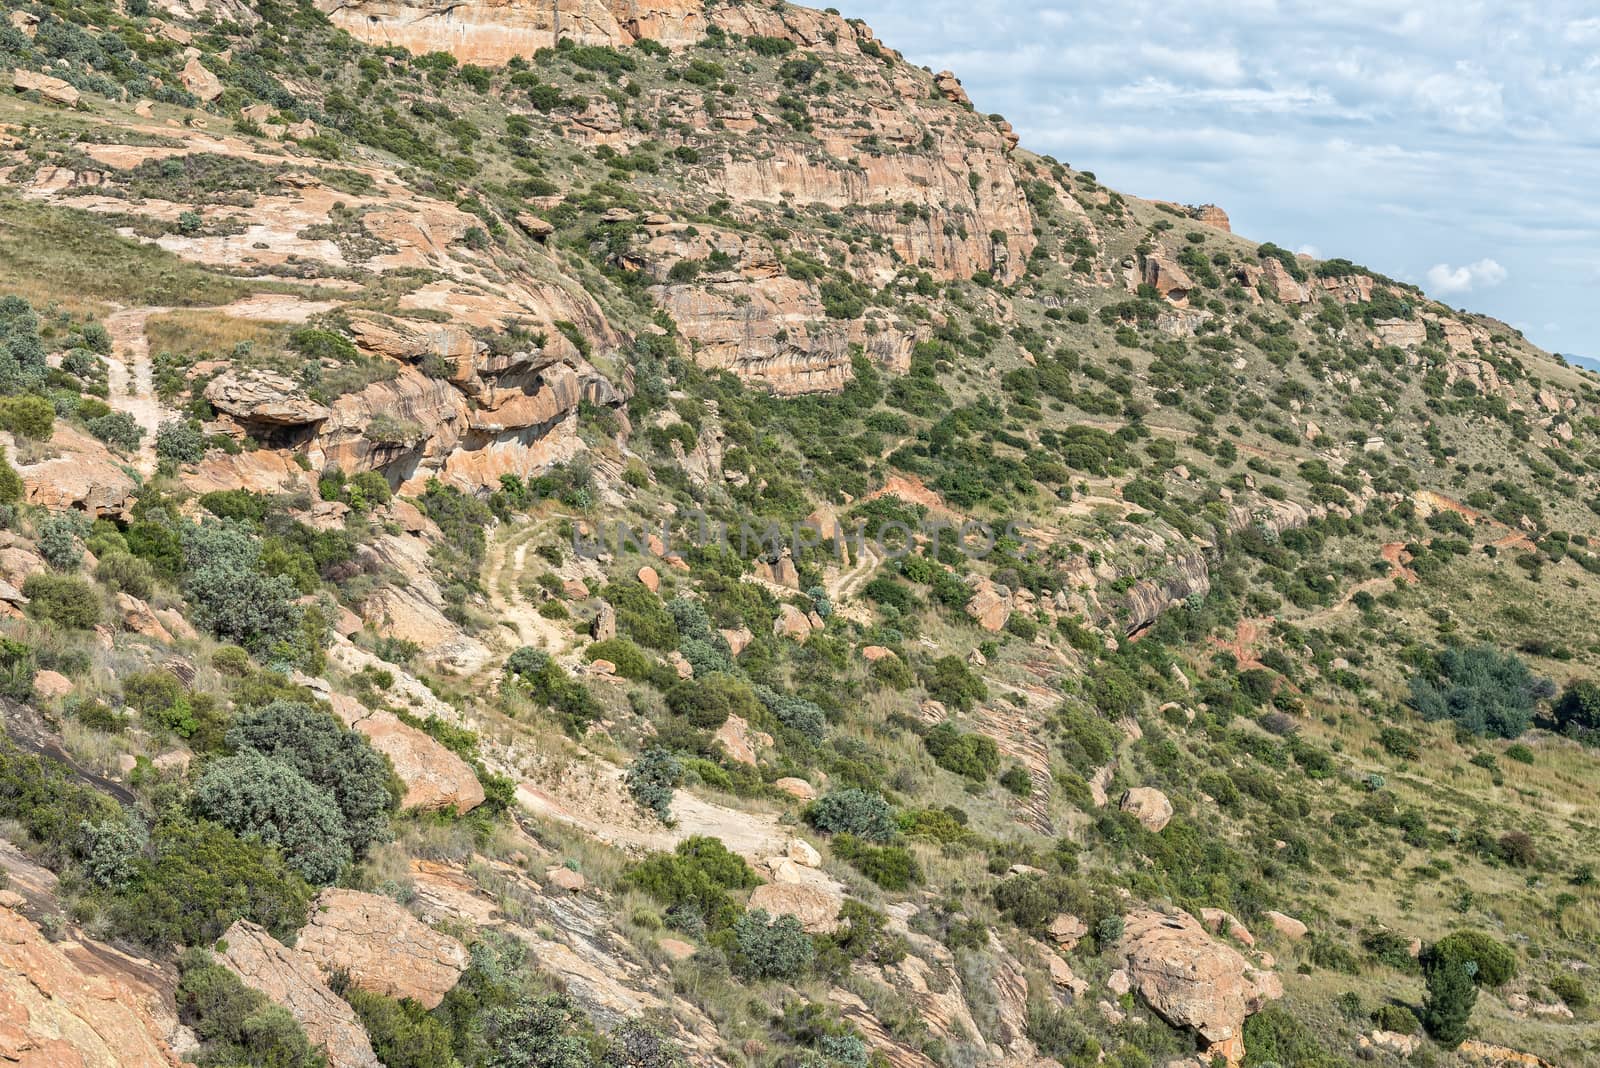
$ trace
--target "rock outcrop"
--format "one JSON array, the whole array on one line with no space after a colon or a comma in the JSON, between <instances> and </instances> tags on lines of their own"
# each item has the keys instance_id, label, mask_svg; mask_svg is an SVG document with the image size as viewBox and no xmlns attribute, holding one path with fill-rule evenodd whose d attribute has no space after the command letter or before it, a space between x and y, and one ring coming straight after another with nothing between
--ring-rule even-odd
<instances>
[{"instance_id":1,"label":"rock outcrop","mask_svg":"<svg viewBox=\"0 0 1600 1068\"><path fill-rule=\"evenodd\" d=\"M1168 915L1143 908L1126 916L1119 952L1126 960L1126 969L1133 988L1151 1008L1172 1025L1193 1030L1199 1037L1206 1055L1224 1057L1230 1065L1237 1065L1244 1057L1243 1026L1245 1018L1284 993L1277 975L1256 967L1238 951L1212 938L1195 918L1181 911Z\"/></svg>"},{"instance_id":2,"label":"rock outcrop","mask_svg":"<svg viewBox=\"0 0 1600 1068\"><path fill-rule=\"evenodd\" d=\"M457 4L442 0L319 0L318 5L339 26L368 43L399 46L417 53L448 51L464 63L499 65L517 56L531 58L539 49L554 47L560 39L586 45L627 46L645 38L674 48L689 45L704 37L707 21L700 0L553 0L549 4L523 0L476 0Z\"/></svg>"},{"instance_id":3,"label":"rock outcrop","mask_svg":"<svg viewBox=\"0 0 1600 1068\"><path fill-rule=\"evenodd\" d=\"M301 1025L313 1046L324 1048L330 1068L382 1068L352 1007L327 987L314 960L299 950L285 946L260 927L243 920L235 922L225 933L217 957L247 985L259 990L291 1013Z\"/></svg>"},{"instance_id":4,"label":"rock outcrop","mask_svg":"<svg viewBox=\"0 0 1600 1068\"><path fill-rule=\"evenodd\" d=\"M456 939L430 929L390 898L354 891L331 888L323 890L313 902L310 921L297 937L296 949L314 962L326 976L342 971L356 987L400 999L408 997L429 1010L438 1006L469 964L467 949Z\"/></svg>"},{"instance_id":5,"label":"rock outcrop","mask_svg":"<svg viewBox=\"0 0 1600 1068\"><path fill-rule=\"evenodd\" d=\"M167 1043L167 1027L152 1014L143 995L110 968L98 964L95 954L102 949L110 956L115 951L82 943L54 943L17 910L23 895L10 893L0 905L0 1063L19 1068L176 1068L180 1063ZM73 946L89 950L86 956L68 955Z\"/></svg>"},{"instance_id":6,"label":"rock outcrop","mask_svg":"<svg viewBox=\"0 0 1600 1068\"><path fill-rule=\"evenodd\" d=\"M80 98L80 91L64 80L24 69L16 69L13 74L13 88L20 92L37 91L43 99L70 107L76 105Z\"/></svg>"}]
</instances>

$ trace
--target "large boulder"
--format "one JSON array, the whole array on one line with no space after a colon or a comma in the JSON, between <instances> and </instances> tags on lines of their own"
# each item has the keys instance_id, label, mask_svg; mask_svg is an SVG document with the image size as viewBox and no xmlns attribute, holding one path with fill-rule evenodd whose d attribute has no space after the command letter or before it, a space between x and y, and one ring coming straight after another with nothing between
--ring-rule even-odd
<instances>
[{"instance_id":1,"label":"large boulder","mask_svg":"<svg viewBox=\"0 0 1600 1068\"><path fill-rule=\"evenodd\" d=\"M965 612L985 630L996 633L1003 629L1010 617L1013 606L1013 601L1009 591L985 578L981 578L973 585L973 594L965 607Z\"/></svg>"},{"instance_id":2,"label":"large boulder","mask_svg":"<svg viewBox=\"0 0 1600 1068\"><path fill-rule=\"evenodd\" d=\"M1163 792L1154 788L1146 787L1134 787L1125 792L1120 803L1121 810L1135 816L1145 828L1153 832L1159 832L1167 825L1174 813L1173 805Z\"/></svg>"},{"instance_id":3,"label":"large boulder","mask_svg":"<svg viewBox=\"0 0 1600 1068\"><path fill-rule=\"evenodd\" d=\"M401 807L432 811L451 809L463 815L484 802L485 793L473 768L425 732L404 722L388 711L372 711L348 696L336 694L329 696L335 712L346 725L366 736L374 749L388 756L406 789Z\"/></svg>"},{"instance_id":4,"label":"large boulder","mask_svg":"<svg viewBox=\"0 0 1600 1068\"><path fill-rule=\"evenodd\" d=\"M1224 1057L1231 1066L1239 1063L1244 1055L1243 1029L1244 1019L1284 993L1276 974L1256 967L1237 950L1212 938L1195 918L1182 910L1169 915L1142 908L1126 916L1120 948L1132 986L1154 1011L1175 1027L1192 1029L1199 1036L1205 1055Z\"/></svg>"},{"instance_id":5,"label":"large boulder","mask_svg":"<svg viewBox=\"0 0 1600 1068\"><path fill-rule=\"evenodd\" d=\"M829 933L837 929L842 898L819 885L791 882L776 882L760 885L752 894L747 906L752 910L761 909L773 916L793 915L807 933Z\"/></svg>"},{"instance_id":6,"label":"large boulder","mask_svg":"<svg viewBox=\"0 0 1600 1068\"><path fill-rule=\"evenodd\" d=\"M33 91L38 92L43 99L70 107L76 105L80 98L79 90L61 79L18 68L13 74L13 88L20 92Z\"/></svg>"},{"instance_id":7,"label":"large boulder","mask_svg":"<svg viewBox=\"0 0 1600 1068\"><path fill-rule=\"evenodd\" d=\"M314 901L311 920L298 936L297 947L327 975L342 971L357 988L397 998L410 998L429 1010L437 1006L454 986L469 963L468 951L458 940L430 929L390 898L355 891L332 888L323 890Z\"/></svg>"},{"instance_id":8,"label":"large boulder","mask_svg":"<svg viewBox=\"0 0 1600 1068\"><path fill-rule=\"evenodd\" d=\"M326 985L315 961L299 949L284 946L262 928L241 919L230 927L219 944L218 958L244 982L287 1009L301 1025L312 1045L324 1049L330 1068L382 1068L355 1011Z\"/></svg>"},{"instance_id":9,"label":"large boulder","mask_svg":"<svg viewBox=\"0 0 1600 1068\"><path fill-rule=\"evenodd\" d=\"M185 89L205 103L210 103L222 95L223 87L217 76L202 64L197 56L191 56L180 74L180 79Z\"/></svg>"},{"instance_id":10,"label":"large boulder","mask_svg":"<svg viewBox=\"0 0 1600 1068\"><path fill-rule=\"evenodd\" d=\"M58 421L49 444L50 457L31 464L13 463L23 482L26 504L54 511L77 509L94 518L120 516L126 511L137 484L124 463L98 441L68 424Z\"/></svg>"}]
</instances>

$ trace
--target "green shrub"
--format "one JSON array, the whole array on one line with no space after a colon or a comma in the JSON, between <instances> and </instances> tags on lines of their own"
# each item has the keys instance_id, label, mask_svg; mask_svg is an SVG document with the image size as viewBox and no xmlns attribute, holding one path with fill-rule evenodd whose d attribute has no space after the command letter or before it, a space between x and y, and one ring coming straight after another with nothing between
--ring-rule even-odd
<instances>
[{"instance_id":1,"label":"green shrub","mask_svg":"<svg viewBox=\"0 0 1600 1068\"><path fill-rule=\"evenodd\" d=\"M1401 728L1385 727L1380 730L1378 741L1383 749L1391 755L1404 760L1415 760L1421 757L1421 744L1416 735Z\"/></svg>"},{"instance_id":2,"label":"green shrub","mask_svg":"<svg viewBox=\"0 0 1600 1068\"><path fill-rule=\"evenodd\" d=\"M567 995L557 993L536 997L525 997L512 1006L496 1006L484 1014L482 1026L491 1053L485 1064L487 1068L590 1068L589 1039L592 1033L587 1020Z\"/></svg>"},{"instance_id":3,"label":"green shrub","mask_svg":"<svg viewBox=\"0 0 1600 1068\"><path fill-rule=\"evenodd\" d=\"M951 723L947 721L934 726L924 737L924 744L938 766L955 774L961 775L975 782L984 782L998 770L1000 759L997 744L989 737L976 734L963 734Z\"/></svg>"},{"instance_id":4,"label":"green shrub","mask_svg":"<svg viewBox=\"0 0 1600 1068\"><path fill-rule=\"evenodd\" d=\"M1451 933L1431 946L1429 952L1435 960L1449 959L1474 962L1474 980L1480 986L1492 988L1502 986L1516 977L1518 968L1515 953L1510 947L1482 931L1462 930Z\"/></svg>"},{"instance_id":5,"label":"green shrub","mask_svg":"<svg viewBox=\"0 0 1600 1068\"><path fill-rule=\"evenodd\" d=\"M411 999L399 1000L366 990L351 988L344 993L345 999L356 1012L379 1060L387 1068L458 1068L453 1048L453 1037L449 1028Z\"/></svg>"},{"instance_id":6,"label":"green shrub","mask_svg":"<svg viewBox=\"0 0 1600 1068\"><path fill-rule=\"evenodd\" d=\"M178 464L188 464L199 463L204 457L206 449L204 433L200 426L192 422L173 418L158 425L155 447L158 459Z\"/></svg>"},{"instance_id":7,"label":"green shrub","mask_svg":"<svg viewBox=\"0 0 1600 1068\"><path fill-rule=\"evenodd\" d=\"M280 655L297 639L304 612L295 602L300 593L287 577L267 575L262 566L262 543L246 527L230 521L209 522L189 526L182 532L183 588L191 603L194 621L224 641L243 646L258 655L271 654Z\"/></svg>"},{"instance_id":8,"label":"green shrub","mask_svg":"<svg viewBox=\"0 0 1600 1068\"><path fill-rule=\"evenodd\" d=\"M1503 654L1487 645L1464 648L1447 648L1436 655L1432 671L1412 677L1409 704L1428 720L1449 719L1473 733L1515 738L1529 728L1538 694L1547 681L1535 679L1525 663L1513 654Z\"/></svg>"},{"instance_id":9,"label":"green shrub","mask_svg":"<svg viewBox=\"0 0 1600 1068\"><path fill-rule=\"evenodd\" d=\"M1345 1068L1347 1061L1331 1052L1322 1036L1313 1031L1294 1014L1280 1004L1270 1004L1259 1012L1246 1018L1243 1035L1247 1068L1266 1068L1271 1064L1283 1068Z\"/></svg>"},{"instance_id":10,"label":"green shrub","mask_svg":"<svg viewBox=\"0 0 1600 1068\"><path fill-rule=\"evenodd\" d=\"M25 486L19 474L10 462L5 447L0 444L0 505L11 505L21 500L25 491Z\"/></svg>"},{"instance_id":11,"label":"green shrub","mask_svg":"<svg viewBox=\"0 0 1600 1068\"><path fill-rule=\"evenodd\" d=\"M1372 1021L1378 1029L1409 1035L1416 1034L1421 1028L1421 1023L1409 1007L1397 1004L1384 1004L1372 1013Z\"/></svg>"},{"instance_id":12,"label":"green shrub","mask_svg":"<svg viewBox=\"0 0 1600 1068\"><path fill-rule=\"evenodd\" d=\"M114 550L100 556L95 571L95 579L113 593L124 593L140 599L149 598L154 584L154 570L148 562L125 551Z\"/></svg>"},{"instance_id":13,"label":"green shrub","mask_svg":"<svg viewBox=\"0 0 1600 1068\"><path fill-rule=\"evenodd\" d=\"M291 767L250 749L236 755L209 762L194 785L190 800L193 811L201 818L213 820L240 835L282 849L287 863L313 884L332 884L353 858L343 821L331 795L308 782Z\"/></svg>"},{"instance_id":14,"label":"green shrub","mask_svg":"<svg viewBox=\"0 0 1600 1068\"><path fill-rule=\"evenodd\" d=\"M18 437L41 441L48 441L53 433L55 410L48 400L38 396L26 395L16 397L0 398L0 429L6 430Z\"/></svg>"},{"instance_id":15,"label":"green shrub","mask_svg":"<svg viewBox=\"0 0 1600 1068\"><path fill-rule=\"evenodd\" d=\"M849 834L869 842L884 843L895 837L897 826L892 808L881 795L852 787L833 791L818 799L807 808L805 818L820 831L830 834Z\"/></svg>"},{"instance_id":16,"label":"green shrub","mask_svg":"<svg viewBox=\"0 0 1600 1068\"><path fill-rule=\"evenodd\" d=\"M754 692L748 682L729 674L715 672L703 677L681 681L668 690L665 696L668 707L675 714L684 717L694 727L704 730L715 730L723 725L731 715L737 715L747 720L756 715L759 709Z\"/></svg>"},{"instance_id":17,"label":"green shrub","mask_svg":"<svg viewBox=\"0 0 1600 1068\"><path fill-rule=\"evenodd\" d=\"M923 680L931 697L951 709L969 712L978 702L987 698L987 688L979 677L971 671L962 659L952 654L937 659Z\"/></svg>"},{"instance_id":18,"label":"green shrub","mask_svg":"<svg viewBox=\"0 0 1600 1068\"><path fill-rule=\"evenodd\" d=\"M93 584L75 575L60 575L38 572L25 579L21 592L30 599L26 609L30 616L70 629L88 630L101 620L101 602Z\"/></svg>"},{"instance_id":19,"label":"green shrub","mask_svg":"<svg viewBox=\"0 0 1600 1068\"><path fill-rule=\"evenodd\" d=\"M681 927L698 925L701 929L719 930L730 926L740 913L739 905L729 896L729 891L753 888L761 881L745 862L715 838L694 836L679 844L672 854L656 853L640 862L624 876L623 883L649 895L668 908L668 918Z\"/></svg>"},{"instance_id":20,"label":"green shrub","mask_svg":"<svg viewBox=\"0 0 1600 1068\"><path fill-rule=\"evenodd\" d=\"M173 812L152 831L149 853L136 862L134 877L108 902L112 929L147 946L166 948L174 943L198 945L214 942L235 919L248 919L283 939L304 924L312 890L296 871L285 864L277 852L258 842L245 842L223 826L207 821L192 821Z\"/></svg>"},{"instance_id":21,"label":"green shrub","mask_svg":"<svg viewBox=\"0 0 1600 1068\"><path fill-rule=\"evenodd\" d=\"M627 581L609 584L600 595L616 609L618 627L620 631L641 645L666 652L678 647L679 635L676 622L659 597L640 582Z\"/></svg>"},{"instance_id":22,"label":"green shrub","mask_svg":"<svg viewBox=\"0 0 1600 1068\"><path fill-rule=\"evenodd\" d=\"M1546 984L1550 991L1570 1007L1576 1009L1585 1007L1588 1003L1587 991L1578 976L1566 973L1560 973L1550 978Z\"/></svg>"},{"instance_id":23,"label":"green shrub","mask_svg":"<svg viewBox=\"0 0 1600 1068\"><path fill-rule=\"evenodd\" d=\"M849 834L841 834L834 839L833 848L835 854L848 862L869 879L884 889L897 892L906 890L922 879L922 872L913 855L904 847L896 844L872 845Z\"/></svg>"},{"instance_id":24,"label":"green shrub","mask_svg":"<svg viewBox=\"0 0 1600 1068\"><path fill-rule=\"evenodd\" d=\"M796 979L810 969L815 956L815 946L794 915L782 915L774 920L763 910L757 909L745 913L733 924L734 968L740 974L759 979Z\"/></svg>"},{"instance_id":25,"label":"green shrub","mask_svg":"<svg viewBox=\"0 0 1600 1068\"><path fill-rule=\"evenodd\" d=\"M670 806L675 789L683 779L683 764L667 750L660 747L651 747L640 754L627 771L625 781L630 794L638 805L654 813L663 822L671 822Z\"/></svg>"},{"instance_id":26,"label":"green shrub","mask_svg":"<svg viewBox=\"0 0 1600 1068\"><path fill-rule=\"evenodd\" d=\"M544 651L525 646L514 651L506 662L504 680L505 684L519 687L532 698L547 705L562 715L564 725L569 732L577 733L599 714L599 707L591 694Z\"/></svg>"}]
</instances>

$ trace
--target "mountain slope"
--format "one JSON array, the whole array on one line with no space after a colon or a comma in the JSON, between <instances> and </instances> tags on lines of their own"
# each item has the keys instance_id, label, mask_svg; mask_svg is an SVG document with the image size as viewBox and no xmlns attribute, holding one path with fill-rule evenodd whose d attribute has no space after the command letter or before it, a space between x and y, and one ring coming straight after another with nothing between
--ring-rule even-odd
<instances>
[{"instance_id":1,"label":"mountain slope","mask_svg":"<svg viewBox=\"0 0 1600 1068\"><path fill-rule=\"evenodd\" d=\"M104 817L138 827L121 873L98 875L94 837L53 849L32 799L11 839L49 857L73 920L110 941L208 944L241 917L288 941L328 868L310 845L353 814L317 796L320 761L264 772L241 731L286 699L386 759L402 783L380 807L392 834L351 840L337 880L409 910L473 952L443 1005L407 1016L341 985L359 972L274 953L299 998L272 990L313 1043L364 1032L390 1068L429 1036L464 1066L583 1035L569 1063L670 1063L664 1036L696 1064L1345 1063L1415 1045L1421 1063L1512 1063L1504 1045L1565 1066L1600 1056L1586 989L1595 938L1594 701L1598 382L1495 321L1458 312L1347 260L1312 261L1231 233L1224 211L1124 197L1081 168L1025 151L1003 118L975 113L956 76L913 68L856 20L781 4L618 3L15 5L0 40L17 93L0 96L0 283L7 452L18 476L2 554L15 676L6 725L131 788ZM215 926L148 917L198 913L163 866L206 829L253 864L296 866L285 902L218 905ZM1487 932L1468 1046L1422 1007L1460 929ZM269 834L236 800L266 780L279 792ZM394 995L417 965L391 958L379 992ZM221 982L188 956L184 983Z\"/></svg>"}]
</instances>

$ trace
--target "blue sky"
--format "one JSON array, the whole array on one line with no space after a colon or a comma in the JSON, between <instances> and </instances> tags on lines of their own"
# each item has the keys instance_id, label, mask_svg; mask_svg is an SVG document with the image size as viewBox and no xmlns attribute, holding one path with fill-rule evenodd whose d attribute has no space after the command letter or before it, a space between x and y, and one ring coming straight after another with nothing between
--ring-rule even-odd
<instances>
[{"instance_id":1,"label":"blue sky","mask_svg":"<svg viewBox=\"0 0 1600 1068\"><path fill-rule=\"evenodd\" d=\"M1097 4L1025 0L979 7L968 0L849 0L840 10L873 26L881 39L920 65L956 71L980 111L1002 113L1014 123L1026 147L1091 171L1112 188L1146 197L1222 205L1239 234L1327 257L1345 257L1417 285L1444 302L1503 318L1546 349L1600 357L1600 6L1592 1L1524 2L1327 0L1194 0L1186 4L1134 0Z\"/></svg>"}]
</instances>

